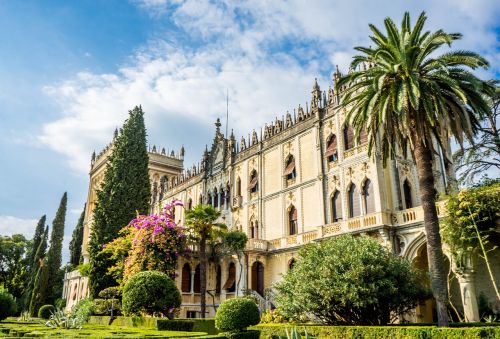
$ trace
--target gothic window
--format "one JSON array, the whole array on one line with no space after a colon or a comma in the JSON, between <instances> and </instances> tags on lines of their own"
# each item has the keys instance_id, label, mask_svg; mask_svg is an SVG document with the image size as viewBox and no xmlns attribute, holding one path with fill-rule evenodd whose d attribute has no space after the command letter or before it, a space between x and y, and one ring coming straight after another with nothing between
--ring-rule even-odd
<instances>
[{"instance_id":1,"label":"gothic window","mask_svg":"<svg viewBox=\"0 0 500 339\"><path fill-rule=\"evenodd\" d=\"M203 202L203 197L200 193L199 200L198 204L201 205Z\"/></svg>"},{"instance_id":2,"label":"gothic window","mask_svg":"<svg viewBox=\"0 0 500 339\"><path fill-rule=\"evenodd\" d=\"M334 162L338 160L337 142L337 138L335 134L332 134L328 139L326 152L325 153L326 159L327 157L328 162Z\"/></svg>"},{"instance_id":3,"label":"gothic window","mask_svg":"<svg viewBox=\"0 0 500 339\"><path fill-rule=\"evenodd\" d=\"M252 193L258 192L258 175L256 170L253 170L251 173L250 177L250 181L248 189Z\"/></svg>"},{"instance_id":4,"label":"gothic window","mask_svg":"<svg viewBox=\"0 0 500 339\"><path fill-rule=\"evenodd\" d=\"M343 132L344 136L344 149L347 150L348 150L354 147L354 133L352 127L353 126L347 125L344 128Z\"/></svg>"},{"instance_id":5,"label":"gothic window","mask_svg":"<svg viewBox=\"0 0 500 339\"><path fill-rule=\"evenodd\" d=\"M229 208L231 200L231 188L229 184L229 182L226 187L225 200L226 205L226 209Z\"/></svg>"},{"instance_id":6,"label":"gothic window","mask_svg":"<svg viewBox=\"0 0 500 339\"><path fill-rule=\"evenodd\" d=\"M192 201L192 200L193 199L189 198L187 204L187 210L191 210L192 208L192 203L193 205Z\"/></svg>"},{"instance_id":7,"label":"gothic window","mask_svg":"<svg viewBox=\"0 0 500 339\"><path fill-rule=\"evenodd\" d=\"M208 205L212 205L212 196L209 192L207 195L207 203Z\"/></svg>"},{"instance_id":8,"label":"gothic window","mask_svg":"<svg viewBox=\"0 0 500 339\"><path fill-rule=\"evenodd\" d=\"M199 263L196 267L194 277L194 285L193 289L194 293L200 293L201 283L200 266Z\"/></svg>"},{"instance_id":9,"label":"gothic window","mask_svg":"<svg viewBox=\"0 0 500 339\"><path fill-rule=\"evenodd\" d=\"M368 141L368 137L367 132L365 127L363 127L360 132L359 143L361 144L359 145L364 144Z\"/></svg>"},{"instance_id":10,"label":"gothic window","mask_svg":"<svg viewBox=\"0 0 500 339\"><path fill-rule=\"evenodd\" d=\"M214 191L213 206L214 208L218 208L219 206L219 197L217 189L215 187Z\"/></svg>"},{"instance_id":11,"label":"gothic window","mask_svg":"<svg viewBox=\"0 0 500 339\"><path fill-rule=\"evenodd\" d=\"M360 206L359 195L355 184L351 184L351 185L348 192L349 214L350 219L351 218L358 217L360 214Z\"/></svg>"},{"instance_id":12,"label":"gothic window","mask_svg":"<svg viewBox=\"0 0 500 339\"><path fill-rule=\"evenodd\" d=\"M156 200L158 192L158 184L156 181L153 183L152 196L152 204L153 206L156 202Z\"/></svg>"},{"instance_id":13,"label":"gothic window","mask_svg":"<svg viewBox=\"0 0 500 339\"><path fill-rule=\"evenodd\" d=\"M189 293L191 290L191 268L189 264L187 263L185 263L182 269L181 286L181 291L185 293Z\"/></svg>"},{"instance_id":14,"label":"gothic window","mask_svg":"<svg viewBox=\"0 0 500 339\"><path fill-rule=\"evenodd\" d=\"M296 173L295 160L293 156L294 155L290 155L287 160L286 163L284 174L287 180L295 179L296 177Z\"/></svg>"},{"instance_id":15,"label":"gothic window","mask_svg":"<svg viewBox=\"0 0 500 339\"><path fill-rule=\"evenodd\" d=\"M289 235L292 235L297 234L298 230L298 222L297 209L292 205L288 213L289 229Z\"/></svg>"},{"instance_id":16,"label":"gothic window","mask_svg":"<svg viewBox=\"0 0 500 339\"><path fill-rule=\"evenodd\" d=\"M259 239L259 232L258 221L255 221L254 224L254 237L255 239Z\"/></svg>"},{"instance_id":17,"label":"gothic window","mask_svg":"<svg viewBox=\"0 0 500 339\"><path fill-rule=\"evenodd\" d=\"M332 195L331 202L332 218L331 222L337 222L341 220L342 220L342 203L340 193L340 191L334 191L336 192Z\"/></svg>"},{"instance_id":18,"label":"gothic window","mask_svg":"<svg viewBox=\"0 0 500 339\"><path fill-rule=\"evenodd\" d=\"M162 176L160 180L160 188L159 199L160 201L163 200L164 194L167 188L167 186L168 178L166 176Z\"/></svg>"},{"instance_id":19,"label":"gothic window","mask_svg":"<svg viewBox=\"0 0 500 339\"><path fill-rule=\"evenodd\" d=\"M216 294L220 294L221 290L221 266L219 265L217 265L216 272Z\"/></svg>"},{"instance_id":20,"label":"gothic window","mask_svg":"<svg viewBox=\"0 0 500 339\"><path fill-rule=\"evenodd\" d=\"M369 179L367 179L364 184L363 189L363 199L365 211L365 214L375 213L375 205L374 196L373 185Z\"/></svg>"},{"instance_id":21,"label":"gothic window","mask_svg":"<svg viewBox=\"0 0 500 339\"><path fill-rule=\"evenodd\" d=\"M235 292L236 286L236 267L234 263L232 262L231 262L228 268L228 278L225 283L223 287L227 292Z\"/></svg>"},{"instance_id":22,"label":"gothic window","mask_svg":"<svg viewBox=\"0 0 500 339\"><path fill-rule=\"evenodd\" d=\"M288 267L290 271L295 265L296 263L296 260L293 258L288 262Z\"/></svg>"},{"instance_id":23,"label":"gothic window","mask_svg":"<svg viewBox=\"0 0 500 339\"><path fill-rule=\"evenodd\" d=\"M241 192L241 179L238 177L236 181L236 194L238 197L242 195Z\"/></svg>"},{"instance_id":24,"label":"gothic window","mask_svg":"<svg viewBox=\"0 0 500 339\"><path fill-rule=\"evenodd\" d=\"M411 187L407 179L406 178L403 184L403 188L405 204L406 209L413 208L412 195Z\"/></svg>"}]
</instances>

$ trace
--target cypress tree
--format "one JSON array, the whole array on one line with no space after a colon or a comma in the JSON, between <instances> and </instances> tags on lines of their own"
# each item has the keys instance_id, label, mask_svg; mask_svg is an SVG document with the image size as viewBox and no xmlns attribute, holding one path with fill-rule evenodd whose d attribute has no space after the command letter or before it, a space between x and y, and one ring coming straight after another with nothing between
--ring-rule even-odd
<instances>
[{"instance_id":1,"label":"cypress tree","mask_svg":"<svg viewBox=\"0 0 500 339\"><path fill-rule=\"evenodd\" d=\"M47 271L49 284L48 299L47 301L52 304L57 298L61 296L63 279L63 274L61 270L62 254L62 245L64 234L65 219L67 206L67 192L65 192L62 197L59 206L52 224L52 228L50 240L50 248L47 253Z\"/></svg>"},{"instance_id":2,"label":"cypress tree","mask_svg":"<svg viewBox=\"0 0 500 339\"><path fill-rule=\"evenodd\" d=\"M129 112L129 118L125 121L121 133L114 138L113 151L109 159L108 165L101 188L97 193L97 201L93 217L92 233L89 246L90 262L90 282L91 294L95 297L103 289L117 284L113 277L109 275L107 271L112 262L108 255L101 252L103 246L117 237L120 229L125 226L135 217L137 212L145 214L149 211L150 194L150 184L148 170L148 157L146 141L146 131L144 121L144 114L141 107L136 107Z\"/></svg>"},{"instance_id":3,"label":"cypress tree","mask_svg":"<svg viewBox=\"0 0 500 339\"><path fill-rule=\"evenodd\" d=\"M81 253L81 249L83 240L84 224L83 226L85 211L85 204L77 224L72 234L72 239L69 246L70 252L70 264L76 266L80 263Z\"/></svg>"},{"instance_id":4,"label":"cypress tree","mask_svg":"<svg viewBox=\"0 0 500 339\"><path fill-rule=\"evenodd\" d=\"M45 304L48 281L48 277L47 272L45 261L47 245L48 233L48 225L45 229L42 239L36 251L35 258L35 264L34 269L36 269L36 275L32 276L32 280L30 284L33 288L31 294L29 302L29 311L32 316L34 316L38 310L39 307Z\"/></svg>"},{"instance_id":5,"label":"cypress tree","mask_svg":"<svg viewBox=\"0 0 500 339\"><path fill-rule=\"evenodd\" d=\"M43 215L38 222L37 227L36 225L34 236L32 240L32 243L31 248L27 255L28 267L28 273L29 271L31 275L32 274L36 266L35 258L36 252L43 238L44 234L46 218L46 215Z\"/></svg>"}]
</instances>

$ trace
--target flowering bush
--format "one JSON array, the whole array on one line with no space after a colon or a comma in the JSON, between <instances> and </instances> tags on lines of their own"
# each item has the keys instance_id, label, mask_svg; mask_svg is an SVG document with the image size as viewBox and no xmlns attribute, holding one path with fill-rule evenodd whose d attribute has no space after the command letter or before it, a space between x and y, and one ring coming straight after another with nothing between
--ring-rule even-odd
<instances>
[{"instance_id":1,"label":"flowering bush","mask_svg":"<svg viewBox=\"0 0 500 339\"><path fill-rule=\"evenodd\" d=\"M116 264L108 269L121 285L132 276L141 271L158 271L163 272L174 279L175 275L175 266L179 255L183 254L185 249L186 237L184 227L179 226L175 223L173 214L175 206L182 206L182 202L174 199L171 203L167 204L159 214L143 215L139 215L129 223L130 224L120 231L121 236L110 243L104 246L103 251L110 253Z\"/></svg>"}]
</instances>

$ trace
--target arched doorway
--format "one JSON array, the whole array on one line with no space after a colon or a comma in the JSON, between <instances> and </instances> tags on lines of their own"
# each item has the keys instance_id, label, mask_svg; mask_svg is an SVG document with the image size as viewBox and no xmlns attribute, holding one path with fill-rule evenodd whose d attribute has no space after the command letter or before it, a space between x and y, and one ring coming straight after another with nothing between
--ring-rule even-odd
<instances>
[{"instance_id":1,"label":"arched doorway","mask_svg":"<svg viewBox=\"0 0 500 339\"><path fill-rule=\"evenodd\" d=\"M264 266L261 262L257 261L253 263L252 268L252 281L251 288L262 296L264 296Z\"/></svg>"}]
</instances>

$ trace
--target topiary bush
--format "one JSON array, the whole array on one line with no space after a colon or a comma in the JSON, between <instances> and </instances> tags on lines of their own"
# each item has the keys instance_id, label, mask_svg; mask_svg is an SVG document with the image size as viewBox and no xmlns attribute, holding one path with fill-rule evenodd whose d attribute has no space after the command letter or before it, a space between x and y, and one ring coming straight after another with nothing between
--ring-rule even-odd
<instances>
[{"instance_id":1,"label":"topiary bush","mask_svg":"<svg viewBox=\"0 0 500 339\"><path fill-rule=\"evenodd\" d=\"M226 332L242 332L249 326L255 325L259 323L260 319L259 309L253 300L248 298L242 297L244 298L235 298L224 301L219 307L216 314L215 325L219 330Z\"/></svg>"},{"instance_id":2,"label":"topiary bush","mask_svg":"<svg viewBox=\"0 0 500 339\"><path fill-rule=\"evenodd\" d=\"M126 283L123 289L122 311L126 315L138 315L142 313L151 314L159 313L172 319L175 310L181 306L181 295L173 280L169 278L166 274L156 271L145 271L138 273L130 278Z\"/></svg>"},{"instance_id":3,"label":"topiary bush","mask_svg":"<svg viewBox=\"0 0 500 339\"><path fill-rule=\"evenodd\" d=\"M12 294L8 293L6 290L0 289L0 321L5 319L10 316L12 316L16 313L17 309L17 305L15 299Z\"/></svg>"},{"instance_id":4,"label":"topiary bush","mask_svg":"<svg viewBox=\"0 0 500 339\"><path fill-rule=\"evenodd\" d=\"M170 320L158 319L156 322L156 326L158 330L175 331L177 331L192 332L195 324L195 322L191 320Z\"/></svg>"},{"instance_id":5,"label":"topiary bush","mask_svg":"<svg viewBox=\"0 0 500 339\"><path fill-rule=\"evenodd\" d=\"M42 306L41 306L38 311L38 318L47 319L49 319L51 315L55 312L55 308L53 305L47 304Z\"/></svg>"}]
</instances>

